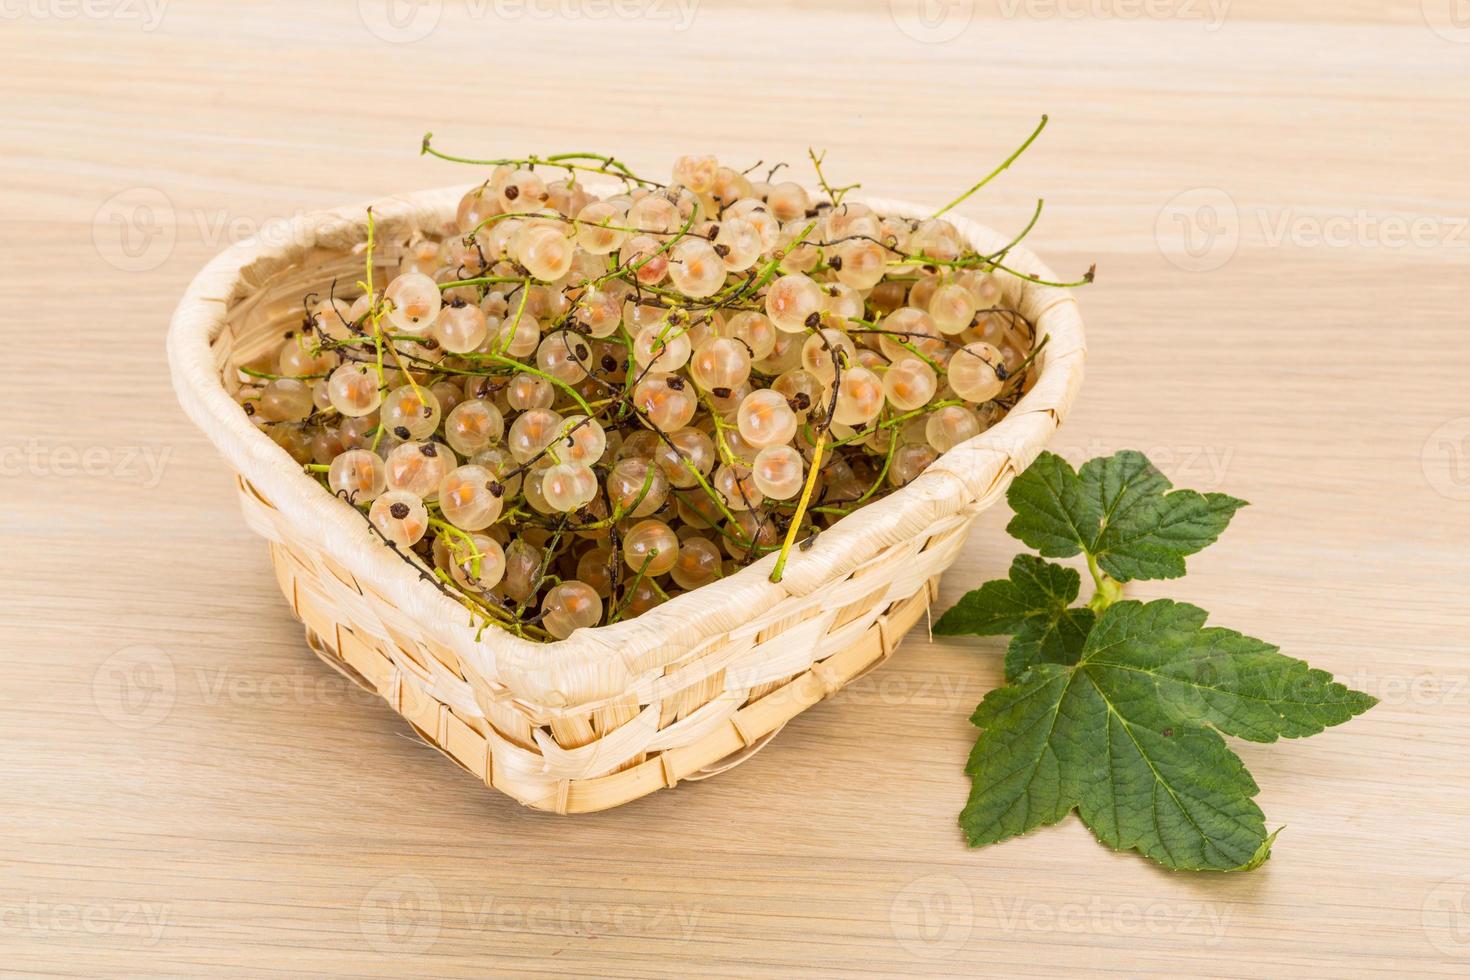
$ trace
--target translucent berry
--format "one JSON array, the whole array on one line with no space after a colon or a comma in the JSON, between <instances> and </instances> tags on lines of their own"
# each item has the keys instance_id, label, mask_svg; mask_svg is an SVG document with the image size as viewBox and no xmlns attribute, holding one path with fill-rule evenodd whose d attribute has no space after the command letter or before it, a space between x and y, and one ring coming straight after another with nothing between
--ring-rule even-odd
<instances>
[{"instance_id":1,"label":"translucent berry","mask_svg":"<svg viewBox=\"0 0 1470 980\"><path fill-rule=\"evenodd\" d=\"M444 432L447 443L459 454L468 457L500 442L504 435L505 427L503 414L493 402L484 398L473 398L462 402L450 411L444 421Z\"/></svg>"},{"instance_id":2,"label":"translucent berry","mask_svg":"<svg viewBox=\"0 0 1470 980\"><path fill-rule=\"evenodd\" d=\"M554 448L557 457L564 462L590 466L598 462L604 454L607 444L606 434L600 423L582 414L565 417L558 443Z\"/></svg>"},{"instance_id":3,"label":"translucent berry","mask_svg":"<svg viewBox=\"0 0 1470 980\"><path fill-rule=\"evenodd\" d=\"M676 159L673 169L673 178L676 183L681 184L697 194L708 194L715 186L719 168L717 159L710 155L685 155Z\"/></svg>"},{"instance_id":4,"label":"translucent berry","mask_svg":"<svg viewBox=\"0 0 1470 980\"><path fill-rule=\"evenodd\" d=\"M568 330L561 330L546 336L537 349L536 358L538 368L547 374L569 384L574 384L584 379L592 365L590 341L580 335Z\"/></svg>"},{"instance_id":5,"label":"translucent berry","mask_svg":"<svg viewBox=\"0 0 1470 980\"><path fill-rule=\"evenodd\" d=\"M730 510L738 512L751 509L760 505L765 499L755 479L751 468L738 465L721 465L716 471L711 482L714 489L719 492Z\"/></svg>"},{"instance_id":6,"label":"translucent berry","mask_svg":"<svg viewBox=\"0 0 1470 980\"><path fill-rule=\"evenodd\" d=\"M532 593L536 583L536 577L542 561L542 550L521 538L515 538L505 548L505 570L502 582L502 589L506 595L517 602L526 601Z\"/></svg>"},{"instance_id":7,"label":"translucent berry","mask_svg":"<svg viewBox=\"0 0 1470 980\"><path fill-rule=\"evenodd\" d=\"M875 287L885 274L890 253L882 246L873 241L864 239L849 239L838 244L833 251L835 275L839 282L858 290L867 290Z\"/></svg>"},{"instance_id":8,"label":"translucent berry","mask_svg":"<svg viewBox=\"0 0 1470 980\"><path fill-rule=\"evenodd\" d=\"M967 345L954 353L948 364L947 373L949 382L956 394L970 402L979 403L988 401L1000 393L1004 386L1004 382L997 368L1003 369L1003 358L1000 351L989 344L978 342Z\"/></svg>"},{"instance_id":9,"label":"translucent berry","mask_svg":"<svg viewBox=\"0 0 1470 980\"><path fill-rule=\"evenodd\" d=\"M407 491L422 499L431 499L437 494L441 482L454 466L452 451L433 442L408 441L400 444L389 453L385 462L385 479L389 489Z\"/></svg>"},{"instance_id":10,"label":"translucent berry","mask_svg":"<svg viewBox=\"0 0 1470 980\"><path fill-rule=\"evenodd\" d=\"M623 554L625 562L635 573L641 570L644 575L656 577L667 573L677 561L679 549L678 539L668 525L661 520L643 520L633 527L623 539Z\"/></svg>"},{"instance_id":11,"label":"translucent berry","mask_svg":"<svg viewBox=\"0 0 1470 980\"><path fill-rule=\"evenodd\" d=\"M660 284L668 274L669 258L660 241L651 235L639 234L628 239L622 246L619 252L619 261L621 266L633 272L638 282L648 286Z\"/></svg>"},{"instance_id":12,"label":"translucent berry","mask_svg":"<svg viewBox=\"0 0 1470 980\"><path fill-rule=\"evenodd\" d=\"M788 443L794 436L798 425L796 416L784 396L767 388L751 392L742 402L737 413L737 423L740 435L749 445L757 449Z\"/></svg>"},{"instance_id":13,"label":"translucent berry","mask_svg":"<svg viewBox=\"0 0 1470 980\"><path fill-rule=\"evenodd\" d=\"M693 419L697 406L697 401L692 384L680 376L659 372L648 373L634 389L633 403L652 425L665 432L684 427Z\"/></svg>"},{"instance_id":14,"label":"translucent berry","mask_svg":"<svg viewBox=\"0 0 1470 980\"><path fill-rule=\"evenodd\" d=\"M678 558L670 570L670 577L681 589L695 589L719 579L722 573L722 556L718 547L706 538L697 536L683 538L680 544Z\"/></svg>"},{"instance_id":15,"label":"translucent berry","mask_svg":"<svg viewBox=\"0 0 1470 980\"><path fill-rule=\"evenodd\" d=\"M588 585L602 598L606 599L611 596L612 576L611 565L615 558L613 550L610 546L598 546L588 550L579 559L576 566L576 578Z\"/></svg>"},{"instance_id":16,"label":"translucent berry","mask_svg":"<svg viewBox=\"0 0 1470 980\"><path fill-rule=\"evenodd\" d=\"M660 467L644 457L631 457L617 461L609 473L606 482L609 501L619 514L636 518L647 517L661 508L668 497L669 479Z\"/></svg>"},{"instance_id":17,"label":"translucent berry","mask_svg":"<svg viewBox=\"0 0 1470 980\"><path fill-rule=\"evenodd\" d=\"M884 401L884 391L882 383L874 372L863 367L855 366L843 371L838 387L834 420L846 425L859 426L874 420L881 412Z\"/></svg>"},{"instance_id":18,"label":"translucent berry","mask_svg":"<svg viewBox=\"0 0 1470 980\"><path fill-rule=\"evenodd\" d=\"M277 373L283 376L302 378L327 374L338 365L340 358L335 352L329 350L321 351L316 349L316 342L300 336L288 340L282 345L277 360Z\"/></svg>"},{"instance_id":19,"label":"translucent berry","mask_svg":"<svg viewBox=\"0 0 1470 980\"><path fill-rule=\"evenodd\" d=\"M660 441L653 451L653 456L664 476L673 487L687 489L695 487L699 482L689 468L690 464L702 476L707 476L712 470L717 458L715 446L709 435L699 429L687 427L668 433L668 443Z\"/></svg>"},{"instance_id":20,"label":"translucent berry","mask_svg":"<svg viewBox=\"0 0 1470 980\"><path fill-rule=\"evenodd\" d=\"M637 200L630 208L628 214L629 227L636 228L651 238L656 235L673 233L681 227L683 222L677 206L662 196L651 194Z\"/></svg>"},{"instance_id":21,"label":"translucent berry","mask_svg":"<svg viewBox=\"0 0 1470 980\"><path fill-rule=\"evenodd\" d=\"M607 202L598 201L587 205L577 214L577 244L588 253L595 255L605 255L617 250L627 237L627 233L619 229L626 227L624 213L614 205ZM614 227L597 227L600 225L609 225Z\"/></svg>"},{"instance_id":22,"label":"translucent berry","mask_svg":"<svg viewBox=\"0 0 1470 980\"><path fill-rule=\"evenodd\" d=\"M974 318L977 308L973 295L964 287L956 283L950 283L939 287L929 299L928 308L931 318L941 333L948 335L958 334L969 327Z\"/></svg>"},{"instance_id":23,"label":"translucent berry","mask_svg":"<svg viewBox=\"0 0 1470 980\"><path fill-rule=\"evenodd\" d=\"M729 206L744 198L750 197L753 192L752 182L737 170L721 166L717 170L710 193L715 202L722 206Z\"/></svg>"},{"instance_id":24,"label":"translucent berry","mask_svg":"<svg viewBox=\"0 0 1470 980\"><path fill-rule=\"evenodd\" d=\"M938 410L929 415L925 429L928 445L940 453L946 452L982 432L980 423L974 411L964 406L951 405Z\"/></svg>"},{"instance_id":25,"label":"translucent berry","mask_svg":"<svg viewBox=\"0 0 1470 980\"><path fill-rule=\"evenodd\" d=\"M467 539L457 538L449 548L450 564L449 571L454 580L463 587L478 592L487 592L502 582L506 566L505 554L500 544L492 538L481 534L470 534Z\"/></svg>"},{"instance_id":26,"label":"translucent berry","mask_svg":"<svg viewBox=\"0 0 1470 980\"><path fill-rule=\"evenodd\" d=\"M726 397L750 378L751 370L751 358L749 350L743 342L730 338L717 336L704 341L694 353L689 365L689 375L701 389L719 394L723 391Z\"/></svg>"},{"instance_id":27,"label":"translucent berry","mask_svg":"<svg viewBox=\"0 0 1470 980\"><path fill-rule=\"evenodd\" d=\"M588 290L578 299L575 314L577 320L592 338L607 338L615 333L622 321L623 297L619 291L609 288L594 288Z\"/></svg>"},{"instance_id":28,"label":"translucent berry","mask_svg":"<svg viewBox=\"0 0 1470 980\"><path fill-rule=\"evenodd\" d=\"M825 385L830 385L840 365L855 364L856 347L843 331L825 328L814 333L805 340L802 347L801 366Z\"/></svg>"},{"instance_id":29,"label":"translucent berry","mask_svg":"<svg viewBox=\"0 0 1470 980\"><path fill-rule=\"evenodd\" d=\"M804 217L811 205L811 200L805 188L796 182L789 181L775 184L767 195L767 203L776 218L784 222Z\"/></svg>"},{"instance_id":30,"label":"translucent berry","mask_svg":"<svg viewBox=\"0 0 1470 980\"><path fill-rule=\"evenodd\" d=\"M553 282L565 276L571 267L576 246L573 240L567 238L560 228L544 226L529 226L521 229L514 238L511 245L514 258L535 278L547 282Z\"/></svg>"},{"instance_id":31,"label":"translucent berry","mask_svg":"<svg viewBox=\"0 0 1470 980\"><path fill-rule=\"evenodd\" d=\"M727 270L733 272L743 272L755 265L763 250L763 244L758 227L750 221L736 217L730 217L720 221L714 242L714 249Z\"/></svg>"},{"instance_id":32,"label":"translucent berry","mask_svg":"<svg viewBox=\"0 0 1470 980\"><path fill-rule=\"evenodd\" d=\"M888 402L899 411L912 411L927 405L933 398L937 390L938 382L936 373L926 362L909 356L894 363L883 374L883 390Z\"/></svg>"},{"instance_id":33,"label":"translucent berry","mask_svg":"<svg viewBox=\"0 0 1470 980\"><path fill-rule=\"evenodd\" d=\"M442 348L453 353L467 353L477 350L488 337L487 319L483 311L477 306L462 303L445 306L434 323L433 335Z\"/></svg>"},{"instance_id":34,"label":"translucent berry","mask_svg":"<svg viewBox=\"0 0 1470 980\"><path fill-rule=\"evenodd\" d=\"M783 396L799 421L804 421L815 410L826 401L823 384L815 375L801 368L796 368L780 375L771 385L771 390L775 391Z\"/></svg>"},{"instance_id":35,"label":"translucent berry","mask_svg":"<svg viewBox=\"0 0 1470 980\"><path fill-rule=\"evenodd\" d=\"M900 487L909 483L937 459L938 454L929 446L909 444L899 447L895 452L888 473L888 480L895 487Z\"/></svg>"},{"instance_id":36,"label":"translucent berry","mask_svg":"<svg viewBox=\"0 0 1470 980\"><path fill-rule=\"evenodd\" d=\"M510 357L524 358L536 351L541 342L541 327L535 316L518 308L508 312L494 331L493 352Z\"/></svg>"},{"instance_id":37,"label":"translucent berry","mask_svg":"<svg viewBox=\"0 0 1470 980\"><path fill-rule=\"evenodd\" d=\"M310 416L315 406L311 386L301 380L290 378L281 378L266 384L256 405L257 411L264 420L274 422L292 422L304 420Z\"/></svg>"},{"instance_id":38,"label":"translucent berry","mask_svg":"<svg viewBox=\"0 0 1470 980\"><path fill-rule=\"evenodd\" d=\"M764 448L756 456L752 470L752 478L760 493L769 499L788 500L800 493L804 480L804 464L800 453L787 444Z\"/></svg>"},{"instance_id":39,"label":"translucent berry","mask_svg":"<svg viewBox=\"0 0 1470 980\"><path fill-rule=\"evenodd\" d=\"M544 614L542 620L543 627L557 639L564 639L578 629L596 626L602 617L603 607L601 598L593 588L585 583L576 580L562 583L552 588L543 600L541 608Z\"/></svg>"},{"instance_id":40,"label":"translucent berry","mask_svg":"<svg viewBox=\"0 0 1470 980\"><path fill-rule=\"evenodd\" d=\"M734 512L734 522L726 521L724 526L723 545L730 556L738 561L753 559L775 548L779 542L778 530L773 520L767 515L754 510Z\"/></svg>"},{"instance_id":41,"label":"translucent berry","mask_svg":"<svg viewBox=\"0 0 1470 980\"><path fill-rule=\"evenodd\" d=\"M549 409L556 400L556 388L548 379L528 373L520 373L510 380L506 393L507 403L510 408L517 411L525 411L535 409Z\"/></svg>"},{"instance_id":42,"label":"translucent berry","mask_svg":"<svg viewBox=\"0 0 1470 980\"><path fill-rule=\"evenodd\" d=\"M399 490L390 490L373 501L369 513L369 519L377 530L387 539L402 548L410 547L422 539L428 528L428 513L421 499L410 492Z\"/></svg>"},{"instance_id":43,"label":"translucent berry","mask_svg":"<svg viewBox=\"0 0 1470 980\"><path fill-rule=\"evenodd\" d=\"M418 272L409 272L395 278L384 291L382 298L386 306L388 321L402 332L425 336L441 310L442 302L441 292L437 283L430 277Z\"/></svg>"},{"instance_id":44,"label":"translucent berry","mask_svg":"<svg viewBox=\"0 0 1470 980\"><path fill-rule=\"evenodd\" d=\"M484 466L470 464L456 468L443 477L438 488L439 506L445 517L454 526L466 531L479 531L495 523L502 513L504 488L500 486L501 494L495 492L499 484L494 474Z\"/></svg>"},{"instance_id":45,"label":"translucent berry","mask_svg":"<svg viewBox=\"0 0 1470 980\"><path fill-rule=\"evenodd\" d=\"M521 474L511 475L517 468L516 460L505 447L495 446L477 453L469 460L472 464L486 468L502 486L502 498L513 498L520 492L522 481Z\"/></svg>"},{"instance_id":46,"label":"translucent berry","mask_svg":"<svg viewBox=\"0 0 1470 980\"><path fill-rule=\"evenodd\" d=\"M929 314L913 307L903 307L888 316L881 322L880 350L891 362L917 354L933 359L942 356L945 350L943 337Z\"/></svg>"},{"instance_id":47,"label":"translucent berry","mask_svg":"<svg viewBox=\"0 0 1470 980\"><path fill-rule=\"evenodd\" d=\"M777 340L777 331L768 317L754 311L744 311L729 318L719 330L719 334L742 342L747 348L752 360L762 360L770 355Z\"/></svg>"},{"instance_id":48,"label":"translucent berry","mask_svg":"<svg viewBox=\"0 0 1470 980\"><path fill-rule=\"evenodd\" d=\"M500 202L505 212L526 211L536 211L547 201L549 194L545 183L539 175L529 169L518 169L509 174L499 186Z\"/></svg>"},{"instance_id":49,"label":"translucent berry","mask_svg":"<svg viewBox=\"0 0 1470 980\"><path fill-rule=\"evenodd\" d=\"M823 304L823 292L817 283L804 274L790 274L778 278L768 289L765 302L767 315L777 328L788 333L804 332L818 324Z\"/></svg>"},{"instance_id":50,"label":"translucent berry","mask_svg":"<svg viewBox=\"0 0 1470 980\"><path fill-rule=\"evenodd\" d=\"M376 453L363 449L354 449L339 454L332 460L328 474L328 483L333 493L344 497L350 502L356 504L368 504L378 497L387 489L384 462Z\"/></svg>"},{"instance_id":51,"label":"translucent berry","mask_svg":"<svg viewBox=\"0 0 1470 980\"><path fill-rule=\"evenodd\" d=\"M536 457L549 447L562 432L563 417L550 409L536 408L524 412L514 420L507 435L507 447L518 462L524 463Z\"/></svg>"},{"instance_id":52,"label":"translucent berry","mask_svg":"<svg viewBox=\"0 0 1470 980\"><path fill-rule=\"evenodd\" d=\"M724 285L728 269L713 245L706 241L695 238L686 238L677 243L670 252L669 267L669 277L673 286L688 297L701 298L713 295Z\"/></svg>"},{"instance_id":53,"label":"translucent berry","mask_svg":"<svg viewBox=\"0 0 1470 980\"><path fill-rule=\"evenodd\" d=\"M648 325L635 336L633 351L634 361L642 367L648 367L655 371L668 372L676 371L686 364L691 354L691 341L685 329L667 322Z\"/></svg>"},{"instance_id":54,"label":"translucent berry","mask_svg":"<svg viewBox=\"0 0 1470 980\"><path fill-rule=\"evenodd\" d=\"M541 474L540 491L547 504L557 512L568 513L587 505L598 493L598 479L587 465L563 462L550 467Z\"/></svg>"},{"instance_id":55,"label":"translucent berry","mask_svg":"<svg viewBox=\"0 0 1470 980\"><path fill-rule=\"evenodd\" d=\"M391 390L382 403L380 414L381 422L385 429L399 439L424 440L438 429L441 411L437 397L426 387L419 385L404 385Z\"/></svg>"}]
</instances>

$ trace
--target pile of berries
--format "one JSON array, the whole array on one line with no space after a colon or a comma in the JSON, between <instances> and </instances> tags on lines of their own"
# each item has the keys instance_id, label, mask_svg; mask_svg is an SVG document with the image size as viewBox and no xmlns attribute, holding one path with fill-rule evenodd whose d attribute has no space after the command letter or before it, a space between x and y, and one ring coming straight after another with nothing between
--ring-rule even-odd
<instances>
[{"instance_id":1,"label":"pile of berries","mask_svg":"<svg viewBox=\"0 0 1470 980\"><path fill-rule=\"evenodd\" d=\"M997 277L1006 254L979 255L943 217L915 220L878 213L825 183L815 196L796 182L755 179L705 156L679 158L667 185L637 177L610 156L568 155L495 162L489 179L462 198L452 226L402 242L368 241L365 278L354 291L306 296L304 322L266 356L240 366L239 400L248 415L328 490L359 510L386 544L487 623L542 641L625 619L781 550L913 480L942 453L995 425L1033 379L1034 326L1005 304ZM599 198L583 185L585 171L621 178L620 192ZM398 255L396 274L384 277L382 261Z\"/></svg>"}]
</instances>

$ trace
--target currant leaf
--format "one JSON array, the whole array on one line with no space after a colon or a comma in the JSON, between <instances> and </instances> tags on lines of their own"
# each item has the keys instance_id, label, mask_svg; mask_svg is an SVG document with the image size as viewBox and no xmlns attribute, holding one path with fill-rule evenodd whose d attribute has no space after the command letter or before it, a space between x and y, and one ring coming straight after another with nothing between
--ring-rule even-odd
<instances>
[{"instance_id":1,"label":"currant leaf","mask_svg":"<svg viewBox=\"0 0 1470 980\"><path fill-rule=\"evenodd\" d=\"M1030 622L1053 622L1065 613L1069 604L1078 598L1081 577L1077 571L1027 555L1019 555L1013 560L1008 579L994 580L967 594L933 626L937 635L1002 635L1016 633Z\"/></svg>"},{"instance_id":2,"label":"currant leaf","mask_svg":"<svg viewBox=\"0 0 1470 980\"><path fill-rule=\"evenodd\" d=\"M1076 664L1095 621L1094 611L1086 608L1073 608L1050 620L1034 620L1027 623L1014 635L1007 649L1005 659L1005 673L1007 680L1016 680L1031 667L1044 663L1068 666Z\"/></svg>"},{"instance_id":3,"label":"currant leaf","mask_svg":"<svg viewBox=\"0 0 1470 980\"><path fill-rule=\"evenodd\" d=\"M1171 490L1173 484L1140 453L1126 450L1110 457L1094 459L1075 472L1062 458L1046 452L1011 484L1007 499L1016 514L1006 530L1047 557L1068 557L1084 552L1094 558L1101 569L1118 580L1178 578L1186 573L1184 559L1215 542L1245 502L1221 493L1201 494L1191 490Z\"/></svg>"},{"instance_id":4,"label":"currant leaf","mask_svg":"<svg viewBox=\"0 0 1470 980\"><path fill-rule=\"evenodd\" d=\"M1006 529L1010 534L1047 557L1069 557L1080 553L1093 542L1103 515L1098 497L1086 491L1077 474L1063 458L1044 451L1030 466L1013 481L1007 493L1007 500L1016 514Z\"/></svg>"},{"instance_id":5,"label":"currant leaf","mask_svg":"<svg viewBox=\"0 0 1470 980\"><path fill-rule=\"evenodd\" d=\"M1103 844L1135 850L1173 869L1242 870L1261 864L1271 851L1263 815L1253 800L1258 788L1220 732L1262 741L1313 734L1363 712L1375 702L1259 641L1228 630L1204 627L1206 614L1194 606L1163 600L1150 603L1119 601L1097 616L1074 665L1041 661L983 700L971 720L982 731L967 765L973 792L959 820L971 845L990 844L1057 821L1074 808Z\"/></svg>"}]
</instances>

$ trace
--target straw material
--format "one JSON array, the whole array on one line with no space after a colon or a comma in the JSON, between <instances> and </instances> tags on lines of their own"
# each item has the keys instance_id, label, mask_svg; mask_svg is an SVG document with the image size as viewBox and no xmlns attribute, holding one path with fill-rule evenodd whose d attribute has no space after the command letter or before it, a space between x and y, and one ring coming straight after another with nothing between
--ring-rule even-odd
<instances>
[{"instance_id":1,"label":"straw material","mask_svg":"<svg viewBox=\"0 0 1470 980\"><path fill-rule=\"evenodd\" d=\"M300 324L302 295L362 279L366 208L359 205L272 225L213 260L193 281L175 313L167 342L173 382L182 406L236 470L245 520L268 541L279 583L319 657L384 698L424 738L481 780L531 807L567 814L607 809L684 780L710 776L749 758L793 717L885 660L935 597L938 577L957 557L974 516L998 500L1016 474L1029 465L1064 418L1081 383L1085 353L1082 319L1069 292L1001 275L1007 303L1021 311L1049 341L1037 360L1038 380L1001 423L945 454L911 484L839 521L805 550L793 549L781 584L768 581L776 555L628 621L582 631L550 645L525 641L492 627L479 632L467 613L384 547L354 510L325 491L245 416L231 396L241 385L235 366L278 344L283 332ZM404 245L417 233L444 234L465 189L461 186L375 202L381 283L391 276ZM996 251L1006 239L953 213L948 217L980 252ZM1006 263L1043 280L1056 278L1032 253L1017 247ZM897 201L866 199L879 212L921 218L931 210Z\"/></svg>"}]
</instances>

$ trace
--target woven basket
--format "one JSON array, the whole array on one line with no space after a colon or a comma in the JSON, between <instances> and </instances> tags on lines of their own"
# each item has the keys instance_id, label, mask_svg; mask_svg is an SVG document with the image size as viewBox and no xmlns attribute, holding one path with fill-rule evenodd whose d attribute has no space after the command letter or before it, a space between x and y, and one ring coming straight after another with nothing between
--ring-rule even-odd
<instances>
[{"instance_id":1,"label":"woven basket","mask_svg":"<svg viewBox=\"0 0 1470 980\"><path fill-rule=\"evenodd\" d=\"M776 555L628 621L578 632L564 641L539 645L491 628L479 635L463 610L373 537L359 514L325 491L247 418L230 395L240 386L234 367L264 352L300 322L303 294L360 280L367 229L363 205L273 224L210 262L192 283L173 316L168 345L173 382L183 407L235 469L246 522L267 540L280 585L319 657L383 697L421 736L482 781L531 807L567 814L611 808L681 781L711 776L747 759L795 716L885 660L935 597L938 577L963 548L970 524L1039 453L1067 411L1083 378L1084 328L1069 292L1004 276L1005 299L1051 339L1037 360L1039 380L1001 423L944 455L914 482L824 530L808 550L793 549L781 584L768 581ZM400 248L414 231L445 232L465 187L381 200L374 205L384 275L395 269ZM975 248L986 253L1006 244L998 234L957 216L950 217ZM1031 253L1018 247L1007 263L1039 278L1055 278ZM879 212L921 218L931 211L900 202L868 199Z\"/></svg>"}]
</instances>

